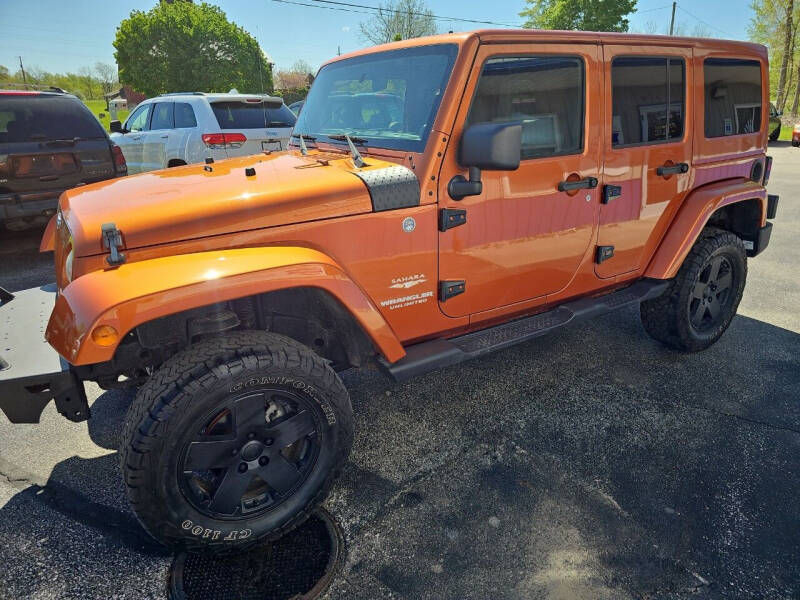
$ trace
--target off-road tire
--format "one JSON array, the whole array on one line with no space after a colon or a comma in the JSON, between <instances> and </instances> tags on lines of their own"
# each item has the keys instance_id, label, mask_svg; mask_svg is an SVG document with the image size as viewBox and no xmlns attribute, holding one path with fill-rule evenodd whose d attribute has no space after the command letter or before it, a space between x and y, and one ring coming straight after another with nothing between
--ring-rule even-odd
<instances>
[{"instance_id":1,"label":"off-road tire","mask_svg":"<svg viewBox=\"0 0 800 600\"><path fill-rule=\"evenodd\" d=\"M774 131L770 133L769 137L769 141L774 141L778 140L780 134L781 128L779 125Z\"/></svg>"},{"instance_id":2,"label":"off-road tire","mask_svg":"<svg viewBox=\"0 0 800 600\"><path fill-rule=\"evenodd\" d=\"M173 549L207 553L223 553L247 548L257 543L278 538L302 523L325 498L349 455L353 438L353 417L349 396L341 380L326 361L306 347L289 338L268 332L242 331L196 343L169 359L142 386L127 413L121 443L120 458L130 504L145 530L155 539ZM214 407L215 402L222 405L237 386L257 393L266 379L279 379L294 393L306 394L310 399L308 413L314 413L319 449L308 476L275 511L247 519L222 520L205 515L191 503L181 491L178 472L181 431L190 431L193 426L191 419Z\"/></svg>"},{"instance_id":3,"label":"off-road tire","mask_svg":"<svg viewBox=\"0 0 800 600\"><path fill-rule=\"evenodd\" d=\"M648 334L671 348L688 352L702 351L715 343L727 329L735 315L744 290L747 272L746 252L742 240L730 231L709 227L703 231L684 261L678 273L661 296L641 303L640 312L643 325ZM713 323L707 331L698 331L692 323L689 311L694 289L701 275L714 259L723 256L731 268L732 276L731 295L722 310L717 323Z\"/></svg>"}]
</instances>

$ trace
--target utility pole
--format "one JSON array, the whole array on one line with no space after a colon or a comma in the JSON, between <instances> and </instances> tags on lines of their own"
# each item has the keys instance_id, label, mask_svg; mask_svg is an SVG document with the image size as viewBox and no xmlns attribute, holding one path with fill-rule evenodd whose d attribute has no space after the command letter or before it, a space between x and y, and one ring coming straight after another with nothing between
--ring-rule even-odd
<instances>
[{"instance_id":1,"label":"utility pole","mask_svg":"<svg viewBox=\"0 0 800 600\"><path fill-rule=\"evenodd\" d=\"M675 18L675 14L677 2L673 0L672 5L672 12L670 25L669 34L671 37L673 34L674 22Z\"/></svg>"},{"instance_id":2,"label":"utility pole","mask_svg":"<svg viewBox=\"0 0 800 600\"><path fill-rule=\"evenodd\" d=\"M340 46L341 45L337 46L337 55L341 56L341 50Z\"/></svg>"},{"instance_id":3,"label":"utility pole","mask_svg":"<svg viewBox=\"0 0 800 600\"><path fill-rule=\"evenodd\" d=\"M23 63L22 56L18 56L19 60L20 68L22 73L23 81L24 84L27 84L26 75L24 69Z\"/></svg>"}]
</instances>

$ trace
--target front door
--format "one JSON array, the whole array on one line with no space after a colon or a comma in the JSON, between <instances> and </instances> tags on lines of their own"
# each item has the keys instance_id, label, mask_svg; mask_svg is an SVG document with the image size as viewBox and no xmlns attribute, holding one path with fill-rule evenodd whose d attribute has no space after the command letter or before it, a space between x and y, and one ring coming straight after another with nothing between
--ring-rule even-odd
<instances>
[{"instance_id":1,"label":"front door","mask_svg":"<svg viewBox=\"0 0 800 600\"><path fill-rule=\"evenodd\" d=\"M644 269L663 233L687 191L690 179L692 117L690 89L685 83L692 80L691 49L677 47L605 46L605 103L608 135L604 141L604 176L605 192L601 209L598 245L612 247L607 259L597 263L595 269L597 277L608 278Z\"/></svg>"},{"instance_id":2,"label":"front door","mask_svg":"<svg viewBox=\"0 0 800 600\"><path fill-rule=\"evenodd\" d=\"M562 290L570 282L593 243L598 207L601 131L599 47L591 44L513 44L481 46L453 131L453 141L443 164L438 193L441 208L466 211L466 223L439 233L440 280L465 282L463 292L440 302L443 313L456 317L522 302ZM522 122L521 162L517 171L482 172L483 193L456 201L448 195L447 184L456 175L467 176L467 169L457 163L457 142L465 126L482 122L515 122ZM569 182L568 190L558 191L561 182Z\"/></svg>"},{"instance_id":3,"label":"front door","mask_svg":"<svg viewBox=\"0 0 800 600\"><path fill-rule=\"evenodd\" d=\"M129 117L125 124L126 133L114 136L112 140L119 145L123 152L127 165L129 174L141 173L144 170L143 159L144 136L149 128L150 112L153 104L145 104L138 107Z\"/></svg>"}]
</instances>

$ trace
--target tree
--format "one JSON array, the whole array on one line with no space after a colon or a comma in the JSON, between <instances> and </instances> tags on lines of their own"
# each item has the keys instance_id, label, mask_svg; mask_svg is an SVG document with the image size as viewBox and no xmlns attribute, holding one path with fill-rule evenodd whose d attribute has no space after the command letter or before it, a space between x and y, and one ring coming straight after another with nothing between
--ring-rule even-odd
<instances>
[{"instance_id":1,"label":"tree","mask_svg":"<svg viewBox=\"0 0 800 600\"><path fill-rule=\"evenodd\" d=\"M774 93L777 109L783 110L792 87L800 84L800 77L795 66L800 66L797 41L800 18L800 3L792 0L751 0L751 8L753 12L748 29L750 40L763 44L768 47L770 63L770 87ZM796 111L792 102L792 112ZM796 87L794 97L798 95Z\"/></svg>"},{"instance_id":2,"label":"tree","mask_svg":"<svg viewBox=\"0 0 800 600\"><path fill-rule=\"evenodd\" d=\"M242 92L267 92L272 90L272 69L254 37L237 25L228 21L224 12L217 7L205 3L197 5L190 2L161 2L148 12L134 11L119 25L114 43L120 81L149 96L176 91L226 91L234 87Z\"/></svg>"},{"instance_id":3,"label":"tree","mask_svg":"<svg viewBox=\"0 0 800 600\"><path fill-rule=\"evenodd\" d=\"M280 90L296 90L307 89L313 81L314 77L314 71L310 64L303 60L297 60L290 69L280 69L275 74L275 89Z\"/></svg>"},{"instance_id":4,"label":"tree","mask_svg":"<svg viewBox=\"0 0 800 600\"><path fill-rule=\"evenodd\" d=\"M98 91L100 87L97 84L97 80L94 78L92 68L85 66L79 69L78 74L81 86L84 93L84 97L88 99L99 97Z\"/></svg>"},{"instance_id":5,"label":"tree","mask_svg":"<svg viewBox=\"0 0 800 600\"><path fill-rule=\"evenodd\" d=\"M787 70L789 67L789 58L791 54L792 41L795 34L793 20L794 4L793 0L786 1L783 52L783 53L776 98L776 104L781 110L785 101L784 96L786 81Z\"/></svg>"},{"instance_id":6,"label":"tree","mask_svg":"<svg viewBox=\"0 0 800 600\"><path fill-rule=\"evenodd\" d=\"M367 21L360 23L361 38L374 44L380 44L429 35L434 35L437 31L433 12L429 9L423 0L391 0L385 5L380 5L374 17Z\"/></svg>"},{"instance_id":7,"label":"tree","mask_svg":"<svg viewBox=\"0 0 800 600\"><path fill-rule=\"evenodd\" d=\"M528 28L547 29L622 32L628 31L629 23L627 16L636 10L637 0L526 0L528 7L519 14L527 20L522 26Z\"/></svg>"},{"instance_id":8,"label":"tree","mask_svg":"<svg viewBox=\"0 0 800 600\"><path fill-rule=\"evenodd\" d=\"M10 80L11 78L8 68L3 65L0 65L0 82L5 82Z\"/></svg>"},{"instance_id":9,"label":"tree","mask_svg":"<svg viewBox=\"0 0 800 600\"><path fill-rule=\"evenodd\" d=\"M291 70L295 72L313 76L315 71L312 67L307 61L301 59L294 62Z\"/></svg>"},{"instance_id":10,"label":"tree","mask_svg":"<svg viewBox=\"0 0 800 600\"><path fill-rule=\"evenodd\" d=\"M94 71L98 80L99 80L104 94L110 93L114 89L117 78L117 70L115 66L107 63L97 61L94 66Z\"/></svg>"}]
</instances>

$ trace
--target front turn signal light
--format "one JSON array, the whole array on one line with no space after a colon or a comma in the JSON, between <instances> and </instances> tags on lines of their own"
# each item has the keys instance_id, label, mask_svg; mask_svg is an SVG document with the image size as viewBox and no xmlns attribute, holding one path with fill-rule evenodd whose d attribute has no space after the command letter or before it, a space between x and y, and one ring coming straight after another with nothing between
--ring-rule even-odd
<instances>
[{"instance_id":1,"label":"front turn signal light","mask_svg":"<svg viewBox=\"0 0 800 600\"><path fill-rule=\"evenodd\" d=\"M106 347L114 345L119 340L119 335L117 331L114 327L107 325L101 325L93 329L91 335L92 339L97 345Z\"/></svg>"}]
</instances>

